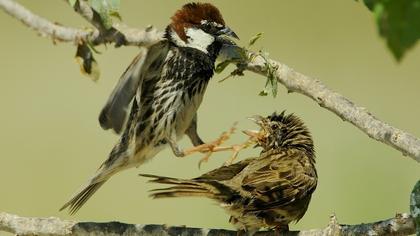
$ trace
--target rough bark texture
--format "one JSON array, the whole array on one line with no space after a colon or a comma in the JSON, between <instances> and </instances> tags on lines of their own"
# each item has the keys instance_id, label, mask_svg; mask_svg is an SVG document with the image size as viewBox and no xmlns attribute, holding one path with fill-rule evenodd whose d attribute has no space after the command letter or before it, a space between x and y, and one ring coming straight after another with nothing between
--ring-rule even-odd
<instances>
[{"instance_id":1,"label":"rough bark texture","mask_svg":"<svg viewBox=\"0 0 420 236\"><path fill-rule=\"evenodd\" d=\"M236 231L219 229L207 229L148 224L149 225L137 224L128 224L117 222L106 222L102 223L65 221L54 217L46 218L38 218L22 217L6 213L0 213L0 231L4 231L16 234L21 236L28 235L48 236L52 235L63 236L76 236L87 235L91 236L108 235L140 235L145 236L168 235L174 236L178 235L205 236L215 235L224 236L234 236L238 233ZM331 216L330 222L326 228L303 231L293 231L283 234L285 236L333 236L340 235L344 236L357 235L363 236L366 235L407 235L415 233L415 227L414 222L409 214L399 214L394 218L372 223L355 225L339 225L335 216ZM276 235L275 231L263 231L256 234L262 236Z\"/></svg>"}]
</instances>

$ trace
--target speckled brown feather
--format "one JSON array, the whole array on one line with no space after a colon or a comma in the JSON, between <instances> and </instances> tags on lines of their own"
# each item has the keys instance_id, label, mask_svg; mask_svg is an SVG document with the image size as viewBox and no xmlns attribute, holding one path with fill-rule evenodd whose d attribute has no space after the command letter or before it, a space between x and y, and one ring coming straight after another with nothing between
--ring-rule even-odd
<instances>
[{"instance_id":1,"label":"speckled brown feather","mask_svg":"<svg viewBox=\"0 0 420 236\"><path fill-rule=\"evenodd\" d=\"M209 3L187 3L171 17L172 21L170 25L182 40L186 42L187 41L187 37L184 29L195 25L199 25L202 20L212 21L224 26L225 23L219 10L213 5Z\"/></svg>"},{"instance_id":2,"label":"speckled brown feather","mask_svg":"<svg viewBox=\"0 0 420 236\"><path fill-rule=\"evenodd\" d=\"M206 197L218 201L221 205L231 216L230 222L234 224L239 230L244 230L248 232L254 232L263 227L282 229L287 229L290 222L300 220L307 210L311 197L317 185L317 173L315 167L315 158L312 139L309 132L300 119L292 114L288 115L275 113L259 122L261 128L259 144L264 149L258 157L250 158L228 166L224 166L209 172L197 178L186 180L167 177L147 175L142 175L153 179L149 182L171 184L171 187L152 190L151 196L156 198L193 196Z\"/></svg>"}]
</instances>

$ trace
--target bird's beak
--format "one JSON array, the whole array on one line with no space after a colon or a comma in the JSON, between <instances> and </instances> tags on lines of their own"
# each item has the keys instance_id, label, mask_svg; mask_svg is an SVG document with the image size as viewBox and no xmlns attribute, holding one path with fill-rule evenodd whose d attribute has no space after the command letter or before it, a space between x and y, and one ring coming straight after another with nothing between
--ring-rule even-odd
<instances>
[{"instance_id":1,"label":"bird's beak","mask_svg":"<svg viewBox=\"0 0 420 236\"><path fill-rule=\"evenodd\" d=\"M241 131L245 134L249 136L250 136L250 138L255 140L258 142L265 136L265 132L262 128L261 130L247 130ZM262 127L264 118L262 116L256 115L255 116L249 117L247 118L250 120L254 122L259 126Z\"/></svg>"},{"instance_id":2,"label":"bird's beak","mask_svg":"<svg viewBox=\"0 0 420 236\"><path fill-rule=\"evenodd\" d=\"M264 118L263 117L258 115L256 115L246 118L254 122L260 126L261 126L262 122Z\"/></svg>"},{"instance_id":3,"label":"bird's beak","mask_svg":"<svg viewBox=\"0 0 420 236\"><path fill-rule=\"evenodd\" d=\"M219 31L220 36L221 35L225 35L228 36L235 38L239 40L239 38L234 31L229 28L230 27L225 26L224 28Z\"/></svg>"},{"instance_id":4,"label":"bird's beak","mask_svg":"<svg viewBox=\"0 0 420 236\"><path fill-rule=\"evenodd\" d=\"M252 130L243 130L242 132L247 135L251 137L252 138L258 138L260 135L260 131Z\"/></svg>"}]
</instances>

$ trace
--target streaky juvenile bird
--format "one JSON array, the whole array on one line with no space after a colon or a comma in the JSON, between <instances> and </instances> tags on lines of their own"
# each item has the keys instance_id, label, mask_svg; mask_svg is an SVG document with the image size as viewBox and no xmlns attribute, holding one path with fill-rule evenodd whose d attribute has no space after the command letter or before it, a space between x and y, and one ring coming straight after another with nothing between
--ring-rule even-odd
<instances>
[{"instance_id":1,"label":"streaky juvenile bird","mask_svg":"<svg viewBox=\"0 0 420 236\"><path fill-rule=\"evenodd\" d=\"M222 46L226 40L225 36L237 37L235 33L226 25L218 9L209 3L190 3L185 5L172 16L172 22L167 26L165 35L163 40L147 48L143 48L121 77L100 114L99 120L101 125L104 129L111 129L118 133L122 133L119 141L112 150L108 158L84 187L69 200L60 210L68 208L71 214L75 213L109 178L118 172L131 167L137 167L153 157L166 146L170 146L176 156L185 156L184 151L177 146L177 142L186 134L191 140L194 146L199 146L204 144L197 132L197 110L201 103L207 85L214 72L214 64ZM128 110L131 103L131 110L127 119Z\"/></svg>"},{"instance_id":2,"label":"streaky juvenile bird","mask_svg":"<svg viewBox=\"0 0 420 236\"><path fill-rule=\"evenodd\" d=\"M257 124L261 127L260 131L244 131L248 134L255 137L258 145L263 149L259 157L249 158L236 163L216 169L194 179L181 179L152 175L140 174L153 179L149 182L174 185L170 187L152 190L151 197L156 198L179 197L191 196L196 197L206 197L219 202L221 207L225 209L230 216L230 221L237 229L239 234L245 233L251 235L261 228L275 229L280 232L288 230L289 223L300 220L304 215L307 209L312 195L317 185L317 173L315 167L315 157L313 141L308 130L300 119L294 114L285 115L283 111L280 115L275 113L265 118L259 116L253 117Z\"/></svg>"}]
</instances>

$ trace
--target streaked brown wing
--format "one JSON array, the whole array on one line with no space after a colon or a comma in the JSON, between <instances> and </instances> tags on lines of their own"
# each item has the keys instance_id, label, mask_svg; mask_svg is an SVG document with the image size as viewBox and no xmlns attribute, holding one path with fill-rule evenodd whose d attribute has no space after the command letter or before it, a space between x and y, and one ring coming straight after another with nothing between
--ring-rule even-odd
<instances>
[{"instance_id":1,"label":"streaked brown wing","mask_svg":"<svg viewBox=\"0 0 420 236\"><path fill-rule=\"evenodd\" d=\"M231 179L241 172L244 168L248 166L248 164L254 160L254 158L249 158L227 166L226 165L206 173L201 176L197 178L194 179L197 180L213 180L220 181L229 180Z\"/></svg>"},{"instance_id":2,"label":"streaked brown wing","mask_svg":"<svg viewBox=\"0 0 420 236\"><path fill-rule=\"evenodd\" d=\"M297 151L298 152L293 152L274 154L278 157L273 159L264 166L257 170L247 175L244 179L242 185L243 189L252 192L255 197L255 209L251 208L247 210L263 210L275 207L286 205L308 196L310 194L315 190L317 183L317 177L316 170L306 157L304 157L305 153Z\"/></svg>"}]
</instances>

